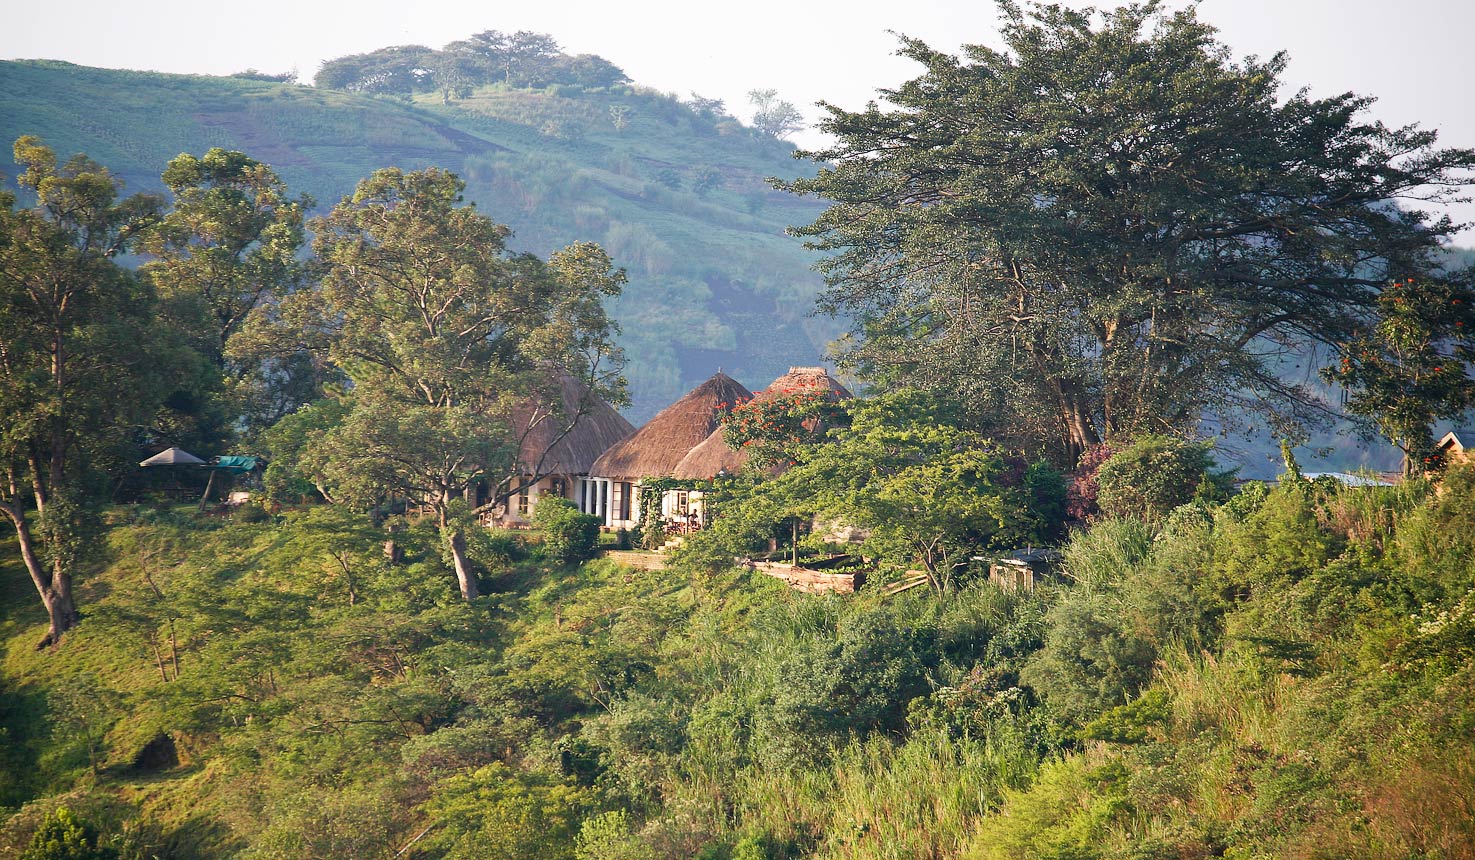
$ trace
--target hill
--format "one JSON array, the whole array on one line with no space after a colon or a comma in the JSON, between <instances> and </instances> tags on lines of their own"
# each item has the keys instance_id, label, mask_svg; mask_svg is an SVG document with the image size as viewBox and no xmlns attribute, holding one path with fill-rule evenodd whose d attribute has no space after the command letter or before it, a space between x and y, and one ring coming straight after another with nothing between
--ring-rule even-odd
<instances>
[{"instance_id":1,"label":"hill","mask_svg":"<svg viewBox=\"0 0 1475 860\"><path fill-rule=\"evenodd\" d=\"M240 150L273 165L294 190L311 193L323 210L351 191L357 181L379 167L445 167L467 180L467 199L515 231L513 249L544 255L575 240L598 240L629 273L630 285L612 310L623 326L634 421L641 421L720 368L752 387L764 385L794 364L813 364L840 327L808 315L822 283L810 269L814 256L783 231L786 226L810 221L820 206L766 187L766 176L795 176L805 170L789 144L760 134L725 115L698 111L673 96L638 87L516 89L493 84L449 105L432 93L410 99L362 95L249 79L98 69L51 61L0 62L0 140L36 133L61 154L85 153L127 180L129 190L162 190L159 175L170 157L216 146Z\"/></svg>"}]
</instances>

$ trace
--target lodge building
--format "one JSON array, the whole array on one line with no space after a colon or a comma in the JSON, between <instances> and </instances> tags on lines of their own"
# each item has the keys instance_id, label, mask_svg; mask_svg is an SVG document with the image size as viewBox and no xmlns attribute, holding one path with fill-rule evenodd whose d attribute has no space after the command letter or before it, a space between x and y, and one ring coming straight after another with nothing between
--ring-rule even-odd
<instances>
[{"instance_id":1,"label":"lodge building","mask_svg":"<svg viewBox=\"0 0 1475 860\"><path fill-rule=\"evenodd\" d=\"M636 429L607 404L592 397L574 381L564 383L565 412L582 405L585 413L567 434L553 442L555 424L549 421L547 430L525 434L520 457L527 475L548 475L525 483L488 520L509 527L527 524L539 498L551 494L571 499L582 512L600 517L605 529L633 528L641 521L641 483L660 478L707 479L742 468L748 460L744 452L732 450L722 439L721 420L730 409L741 403L806 389L821 389L831 400L848 399L851 394L821 367L794 367L757 395L720 371ZM700 490L672 489L663 493L659 509L664 525L695 529L704 523Z\"/></svg>"}]
</instances>

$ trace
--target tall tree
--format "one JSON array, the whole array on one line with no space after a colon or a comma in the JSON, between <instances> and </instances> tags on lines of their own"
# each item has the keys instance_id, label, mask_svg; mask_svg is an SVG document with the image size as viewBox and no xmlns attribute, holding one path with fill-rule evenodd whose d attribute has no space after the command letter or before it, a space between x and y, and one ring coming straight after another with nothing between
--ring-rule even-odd
<instances>
[{"instance_id":1,"label":"tall tree","mask_svg":"<svg viewBox=\"0 0 1475 860\"><path fill-rule=\"evenodd\" d=\"M556 401L559 374L572 374L597 393L618 398L622 390L612 326L602 301L618 293L624 277L595 245L577 245L555 255L549 263L504 251L509 230L460 202L464 183L454 175L437 169L411 172L385 168L360 183L355 193L313 224L315 250L326 267L319 288L292 295L281 304L282 321L349 376L348 409L338 425L317 436L308 457L336 500L371 505L391 492L433 511L446 539L463 597L478 596L476 579L465 554L465 536L451 506L478 482L497 484L513 473L519 440L512 430L514 408ZM548 421L563 410L549 408L539 413Z\"/></svg>"},{"instance_id":2,"label":"tall tree","mask_svg":"<svg viewBox=\"0 0 1475 860\"><path fill-rule=\"evenodd\" d=\"M196 347L222 371L215 376L230 388L231 417L244 416L248 429L267 426L298 405L317 398L314 368L300 356L267 356L239 337L251 312L264 303L274 302L301 285L309 275L310 265L298 256L305 242L304 218L314 201L305 195L293 197L272 168L240 152L213 148L200 157L184 153L171 160L161 178L174 197L174 206L140 238L139 247L154 258L140 267L157 287L171 317L197 335Z\"/></svg>"},{"instance_id":3,"label":"tall tree","mask_svg":"<svg viewBox=\"0 0 1475 860\"><path fill-rule=\"evenodd\" d=\"M440 94L444 104L450 104L453 97L467 98L475 86L488 80L488 69L470 41L459 41L447 44L442 50L430 55L428 62L433 83Z\"/></svg>"},{"instance_id":4,"label":"tall tree","mask_svg":"<svg viewBox=\"0 0 1475 860\"><path fill-rule=\"evenodd\" d=\"M174 197L173 207L141 237L140 247L155 258L142 267L158 287L162 297L196 304L205 319L207 341L201 349L223 362L227 341L240 329L249 313L264 301L278 299L302 283L307 267L297 256L304 243L304 218L314 201L305 195L294 198L272 168L241 152L212 148L200 157L182 153L170 161L161 178Z\"/></svg>"},{"instance_id":5,"label":"tall tree","mask_svg":"<svg viewBox=\"0 0 1475 860\"><path fill-rule=\"evenodd\" d=\"M838 143L807 155L833 165L785 187L835 201L816 222L797 231L827 254L821 266L830 285L821 306L857 322L845 360L893 382L957 392L966 403L1002 410L976 418L1001 428L1040 427L1035 442L1071 462L1106 435L1144 430L1193 431L1206 409L1222 417L1253 410L1274 420L1306 418L1311 393L1277 375L1283 355L1310 342L1341 343L1367 312L1390 271L1419 273L1455 225L1394 204L1443 198L1469 181L1475 150L1435 149L1435 133L1412 127L1393 129L1360 118L1372 100L1349 93L1324 99L1277 93L1285 55L1235 62L1191 9L1168 15L1155 3L1130 5L1105 14L1003 3L1005 50L967 45L963 60L905 38L901 52L926 70L858 113L827 105L823 127Z\"/></svg>"},{"instance_id":6,"label":"tall tree","mask_svg":"<svg viewBox=\"0 0 1475 860\"><path fill-rule=\"evenodd\" d=\"M128 249L140 226L154 217L160 201L142 194L118 200L119 182L104 168L80 155L59 167L55 155L36 138L27 136L14 143L15 161L24 167L17 184L36 195L33 209L16 209L13 195L0 196L0 428L0 509L16 530L21 556L49 615L49 628L43 644L55 642L78 622L72 587L73 563L84 548L85 533L96 495L91 468L115 456L114 447L147 424L169 386L164 363L147 349L153 339L152 296L145 282L116 264L114 257Z\"/></svg>"},{"instance_id":7,"label":"tall tree","mask_svg":"<svg viewBox=\"0 0 1475 860\"><path fill-rule=\"evenodd\" d=\"M551 36L527 31L518 31L507 38L503 56L504 68L504 81L509 84L538 85L551 67L552 62L561 55L560 45Z\"/></svg>"}]
</instances>

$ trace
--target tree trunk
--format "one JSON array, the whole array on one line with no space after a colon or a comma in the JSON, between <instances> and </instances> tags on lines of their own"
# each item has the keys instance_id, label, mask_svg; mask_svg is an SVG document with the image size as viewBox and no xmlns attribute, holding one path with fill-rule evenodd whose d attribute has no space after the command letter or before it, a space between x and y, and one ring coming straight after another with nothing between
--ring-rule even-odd
<instances>
[{"instance_id":1,"label":"tree trunk","mask_svg":"<svg viewBox=\"0 0 1475 860\"><path fill-rule=\"evenodd\" d=\"M479 596L478 585L474 574L470 569L466 556L466 545L463 531L458 527L448 529L448 541L451 551L457 579L463 598L467 600L473 599Z\"/></svg>"},{"instance_id":2,"label":"tree trunk","mask_svg":"<svg viewBox=\"0 0 1475 860\"><path fill-rule=\"evenodd\" d=\"M1078 394L1067 390L1062 386L1060 393L1060 401L1061 417L1064 430L1063 442L1066 455L1073 468L1085 451L1100 443L1100 438L1085 409Z\"/></svg>"},{"instance_id":3,"label":"tree trunk","mask_svg":"<svg viewBox=\"0 0 1475 860\"><path fill-rule=\"evenodd\" d=\"M23 509L8 503L0 503L0 509L11 519L16 530L22 558L29 573L48 612L49 628L45 637L38 643L38 647L46 647L59 641L61 636L76 625L77 615L71 591L70 575L59 560L53 564L49 576L35 551L33 539Z\"/></svg>"}]
</instances>

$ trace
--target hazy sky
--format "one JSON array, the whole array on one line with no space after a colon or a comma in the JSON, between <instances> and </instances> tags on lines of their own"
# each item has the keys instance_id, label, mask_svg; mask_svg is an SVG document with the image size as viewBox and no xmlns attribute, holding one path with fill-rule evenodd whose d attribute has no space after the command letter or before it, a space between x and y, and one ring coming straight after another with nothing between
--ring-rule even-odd
<instances>
[{"instance_id":1,"label":"hazy sky","mask_svg":"<svg viewBox=\"0 0 1475 860\"><path fill-rule=\"evenodd\" d=\"M308 81L322 60L396 44L440 45L482 30L530 30L552 34L569 53L598 53L620 66L638 83L659 89L725 99L732 113L747 118L746 91L773 87L813 119L817 100L858 108L880 88L912 77L918 67L895 56L894 31L920 38L949 51L964 43L998 44L996 10L987 0L902 0L898 2L781 2L753 0L714 4L642 0L553 0L511 3L456 0L364 0L348 3L266 0L244 3L202 3L197 0L73 0L60 8L32 2L10 8L0 33L0 57L62 59L85 65L223 75L250 67L273 73L295 68ZM1220 28L1222 40L1238 55L1289 52L1287 84L1322 96L1350 91L1379 97L1372 114L1388 124L1417 123L1440 130L1444 145L1475 147L1475 48L1475 0L1201 0L1199 16ZM1475 221L1475 203L1456 208L1456 220ZM818 142L812 134L800 134L801 145Z\"/></svg>"}]
</instances>

